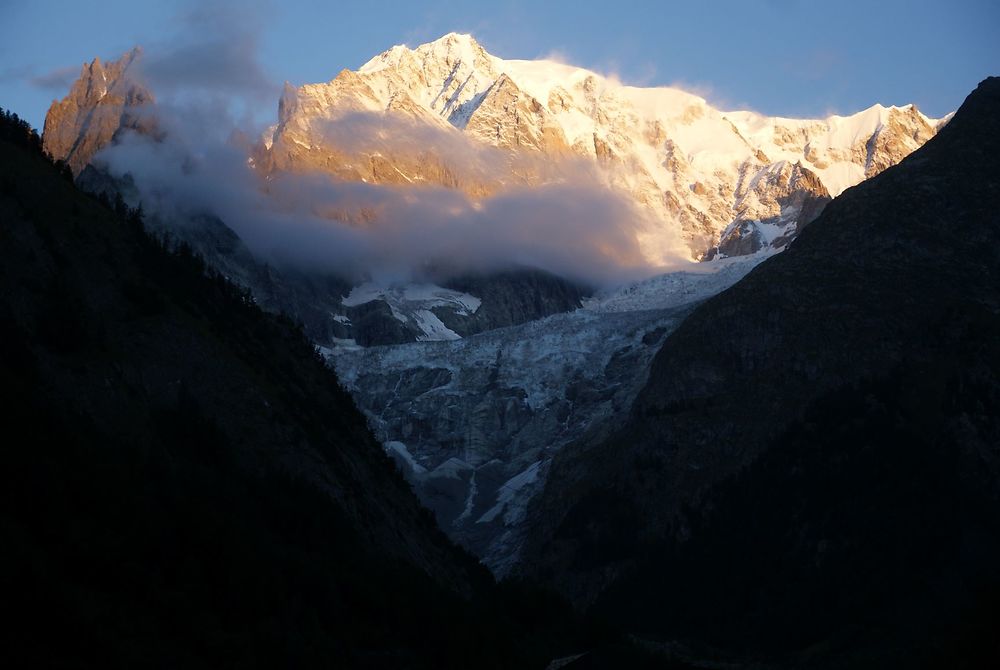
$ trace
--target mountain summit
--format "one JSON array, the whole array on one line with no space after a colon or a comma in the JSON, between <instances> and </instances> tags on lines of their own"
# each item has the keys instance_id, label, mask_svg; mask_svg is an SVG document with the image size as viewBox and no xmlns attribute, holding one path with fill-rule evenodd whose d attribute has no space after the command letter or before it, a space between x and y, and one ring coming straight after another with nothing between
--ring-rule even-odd
<instances>
[{"instance_id":1,"label":"mountain summit","mask_svg":"<svg viewBox=\"0 0 1000 670\"><path fill-rule=\"evenodd\" d=\"M110 144L119 130L125 128L139 128L139 122L133 112L154 102L152 94L140 81L134 66L141 60L142 50L136 47L115 61L103 64L98 57L82 67L80 76L66 97L52 104L46 115L43 134L45 151L55 158L67 162L75 174L79 174L99 150Z\"/></svg>"},{"instance_id":2,"label":"mountain summit","mask_svg":"<svg viewBox=\"0 0 1000 670\"><path fill-rule=\"evenodd\" d=\"M552 60L505 60L489 54L472 36L453 33L413 49L398 45L376 56L356 71L343 70L328 82L285 87L278 104L278 122L268 129L253 153L252 162L262 173L322 171L347 181L410 186L431 185L457 189L477 200L509 189L572 180L582 173L636 203L637 234L645 257L654 267L680 255L695 258L743 255L767 248L782 248L840 192L894 164L928 140L946 120L929 119L913 106L891 107L876 105L852 115L812 119L768 117L749 111L722 111L698 96L674 87L643 88L626 85L614 78ZM132 66L140 54L134 50L115 63L87 65L68 96L51 107L45 123L45 148L56 158L67 160L77 173L122 128L136 125L133 110L153 100Z\"/></svg>"},{"instance_id":3,"label":"mountain summit","mask_svg":"<svg viewBox=\"0 0 1000 670\"><path fill-rule=\"evenodd\" d=\"M678 250L696 257L709 254L742 255L770 246L782 247L799 228L817 215L832 196L892 165L934 135L941 121L926 117L912 105L893 107L875 106L853 115L811 120L766 117L749 111L725 112L700 97L672 87L644 88L625 85L613 78L552 60L505 60L491 55L469 35L451 34L413 49L397 45L373 58L356 71L343 70L331 82L286 88L282 97L278 124L264 137L271 167L284 170L325 169L344 178L375 183L430 183L459 188L474 196L493 192L511 183L533 185L558 176L518 164L506 174L472 167L451 152L446 139L459 135L476 146L504 149L551 164L573 157L597 166L607 185L628 194L655 223L640 233L645 254L654 265ZM360 124L357 119L375 116L405 122L406 131L426 138L428 128L441 133L417 148L406 142L385 142L385 125ZM338 122L351 128L350 138L338 131Z\"/></svg>"}]
</instances>

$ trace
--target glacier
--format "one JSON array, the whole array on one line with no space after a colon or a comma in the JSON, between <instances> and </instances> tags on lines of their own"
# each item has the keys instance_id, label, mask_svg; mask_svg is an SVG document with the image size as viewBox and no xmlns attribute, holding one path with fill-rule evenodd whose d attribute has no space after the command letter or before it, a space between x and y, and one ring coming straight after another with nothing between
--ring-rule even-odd
<instances>
[{"instance_id":1,"label":"glacier","mask_svg":"<svg viewBox=\"0 0 1000 670\"><path fill-rule=\"evenodd\" d=\"M649 363L664 339L698 303L732 285L774 252L763 252L750 256L696 264L684 271L668 273L599 292L585 301L581 309L462 338L373 347L337 347L324 352L368 419L375 433L426 507L433 511L441 527L500 576L517 564L528 506L545 484L550 462L556 452L588 432L606 428L613 419L626 413L645 380ZM412 294L438 300L439 293L425 286ZM370 287L351 300L385 293ZM470 308L475 304L468 296L462 298Z\"/></svg>"}]
</instances>

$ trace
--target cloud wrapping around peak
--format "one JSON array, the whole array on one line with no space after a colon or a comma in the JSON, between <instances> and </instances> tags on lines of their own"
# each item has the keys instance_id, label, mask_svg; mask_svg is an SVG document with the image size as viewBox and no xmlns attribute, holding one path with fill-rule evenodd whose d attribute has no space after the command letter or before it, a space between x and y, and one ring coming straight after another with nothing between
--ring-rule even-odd
<instances>
[{"instance_id":1,"label":"cloud wrapping around peak","mask_svg":"<svg viewBox=\"0 0 1000 670\"><path fill-rule=\"evenodd\" d=\"M158 96L183 104L203 106L208 104L233 110L250 120L265 109L272 114L281 87L268 73L260 56L262 24L256 17L262 13L259 3L206 2L178 16L178 26L171 38L145 45L143 56L135 65L132 75L138 78Z\"/></svg>"},{"instance_id":2,"label":"cloud wrapping around peak","mask_svg":"<svg viewBox=\"0 0 1000 670\"><path fill-rule=\"evenodd\" d=\"M164 121L164 109L157 109L161 129L167 129L163 141L128 132L97 158L115 178L130 175L146 211L182 226L204 214L215 214L234 230L257 256L279 265L356 277L371 276L416 279L428 266L458 272L501 270L513 266L536 267L580 281L603 284L633 279L649 273L635 234L643 215L630 200L587 178L556 180L537 187L514 186L484 199L472 199L457 190L431 186L390 186L338 181L325 174L274 173L266 180L249 165L243 148L199 133L187 139L177 130L197 126L197 114L187 107L182 114Z\"/></svg>"},{"instance_id":3,"label":"cloud wrapping around peak","mask_svg":"<svg viewBox=\"0 0 1000 670\"><path fill-rule=\"evenodd\" d=\"M272 111L280 91L260 65L259 26L230 4L215 4L182 17L185 32L171 43L148 45L134 73L153 91L158 103L142 112L155 116L156 138L127 132L95 158L115 177L130 176L146 211L177 225L190 225L205 213L219 216L262 259L278 264L343 275L418 278L427 266L465 272L531 266L582 281L601 284L634 279L652 272L640 249L638 235L653 224L633 201L608 186L608 178L590 161L503 150L475 141L458 130L427 121L417 109L386 113L348 112L318 125L327 143L348 155L402 157L404 161L439 162L442 171L455 176L453 188L427 185L379 185L335 179L328 174L273 171L264 175L251 164L252 138L261 136L261 120L250 111L267 103ZM463 189L463 182L481 186Z\"/></svg>"}]
</instances>

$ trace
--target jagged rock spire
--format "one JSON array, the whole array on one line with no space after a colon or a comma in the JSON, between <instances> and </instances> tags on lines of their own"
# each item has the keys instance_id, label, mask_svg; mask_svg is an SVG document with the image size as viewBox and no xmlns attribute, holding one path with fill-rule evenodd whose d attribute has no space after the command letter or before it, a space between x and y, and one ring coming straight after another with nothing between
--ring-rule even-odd
<instances>
[{"instance_id":1,"label":"jagged rock spire","mask_svg":"<svg viewBox=\"0 0 1000 670\"><path fill-rule=\"evenodd\" d=\"M96 153L109 144L121 127L138 125L137 108L154 103L153 95L138 79L135 69L142 56L142 47L135 47L117 60L105 63L98 58L82 66L81 74L66 97L52 104L46 116L43 133L44 150L56 159L67 161L75 174L79 174Z\"/></svg>"}]
</instances>

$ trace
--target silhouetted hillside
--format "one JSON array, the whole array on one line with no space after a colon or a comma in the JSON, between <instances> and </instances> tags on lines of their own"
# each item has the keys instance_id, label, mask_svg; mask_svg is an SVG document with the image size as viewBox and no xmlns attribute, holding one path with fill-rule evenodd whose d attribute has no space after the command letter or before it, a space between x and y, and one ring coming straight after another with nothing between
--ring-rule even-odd
<instances>
[{"instance_id":1,"label":"silhouetted hillside","mask_svg":"<svg viewBox=\"0 0 1000 670\"><path fill-rule=\"evenodd\" d=\"M837 197L785 252L762 264L740 283L701 306L664 343L626 425L610 441L567 448L557 459L535 517L526 568L660 648L702 659L765 659L783 665L998 667L1000 630L1000 210L1000 78L982 82L940 134L898 165Z\"/></svg>"},{"instance_id":2,"label":"silhouetted hillside","mask_svg":"<svg viewBox=\"0 0 1000 670\"><path fill-rule=\"evenodd\" d=\"M141 213L84 195L42 154L36 133L10 114L4 114L0 128L0 404L4 434L0 478L0 571L8 623L0 637L9 667L543 667L565 645L575 649L575 618L560 601L523 586L496 587L486 571L445 539L372 437L360 413L296 325L258 310L250 295L212 272L186 247L171 248L144 232Z\"/></svg>"}]
</instances>

